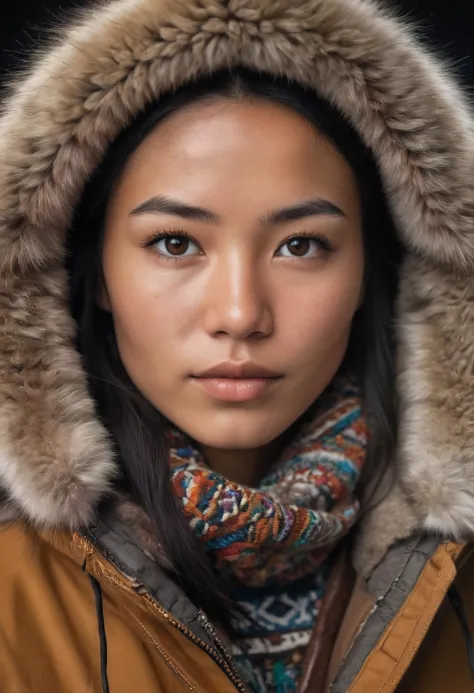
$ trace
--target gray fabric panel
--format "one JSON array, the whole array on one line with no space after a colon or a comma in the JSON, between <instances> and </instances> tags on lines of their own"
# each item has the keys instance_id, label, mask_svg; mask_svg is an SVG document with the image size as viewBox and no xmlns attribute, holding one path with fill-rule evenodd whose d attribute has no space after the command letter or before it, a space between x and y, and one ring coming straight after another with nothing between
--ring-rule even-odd
<instances>
[{"instance_id":1,"label":"gray fabric panel","mask_svg":"<svg viewBox=\"0 0 474 693\"><path fill-rule=\"evenodd\" d=\"M423 536L401 542L393 547L373 573L367 583L367 589L377 600L373 609L355 639L353 644L345 658L331 687L331 693L345 693L362 667L364 662L390 622L399 610L416 583L427 561L441 543L440 537L430 536Z\"/></svg>"},{"instance_id":2,"label":"gray fabric panel","mask_svg":"<svg viewBox=\"0 0 474 693\"><path fill-rule=\"evenodd\" d=\"M160 603L171 615L188 628L198 637L211 647L215 646L201 624L199 611L184 593L159 565L146 555L138 543L136 538L123 523L119 523L115 516L109 512L102 515L96 525L85 534L104 554L113 565L128 577L136 580L146 588L156 601Z\"/></svg>"},{"instance_id":3,"label":"gray fabric panel","mask_svg":"<svg viewBox=\"0 0 474 693\"><path fill-rule=\"evenodd\" d=\"M415 553L422 562L422 566L433 554L441 542L439 537L431 535L413 537L399 542L392 547L383 560L374 570L366 583L368 592L377 598L383 597L398 579L403 580L407 579L407 570L409 574L408 579L411 580L413 576L414 557ZM413 580L410 585L413 586L414 582Z\"/></svg>"}]
</instances>

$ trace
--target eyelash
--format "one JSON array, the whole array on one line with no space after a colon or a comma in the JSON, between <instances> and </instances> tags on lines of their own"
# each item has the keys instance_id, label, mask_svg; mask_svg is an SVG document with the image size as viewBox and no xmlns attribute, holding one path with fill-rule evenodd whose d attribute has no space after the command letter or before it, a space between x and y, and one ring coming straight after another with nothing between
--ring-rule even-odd
<instances>
[{"instance_id":1,"label":"eyelash","mask_svg":"<svg viewBox=\"0 0 474 693\"><path fill-rule=\"evenodd\" d=\"M329 238L323 234L318 234L306 231L303 231L292 235L283 240L279 247L283 246L287 243L295 239L304 238L318 242L325 253L332 253L336 250ZM144 242L143 247L148 248L152 247L161 240L171 238L182 237L191 241L199 248L199 244L186 231L179 229L171 228L165 231L158 232ZM160 257L166 260L179 261L186 258L183 256L172 256L160 255ZM309 259L303 257L302 259Z\"/></svg>"}]
</instances>

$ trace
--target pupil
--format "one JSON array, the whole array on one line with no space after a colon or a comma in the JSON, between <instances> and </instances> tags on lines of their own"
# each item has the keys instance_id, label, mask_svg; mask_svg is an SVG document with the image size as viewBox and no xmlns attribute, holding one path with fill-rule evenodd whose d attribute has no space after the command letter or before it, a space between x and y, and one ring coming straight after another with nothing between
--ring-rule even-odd
<instances>
[{"instance_id":1,"label":"pupil","mask_svg":"<svg viewBox=\"0 0 474 693\"><path fill-rule=\"evenodd\" d=\"M182 253L179 251L185 252L187 240L182 238L176 237L166 239L165 246L167 251L171 254L178 255Z\"/></svg>"},{"instance_id":2,"label":"pupil","mask_svg":"<svg viewBox=\"0 0 474 693\"><path fill-rule=\"evenodd\" d=\"M309 249L309 240L302 238L296 238L289 242L291 251L294 255L301 256L305 255Z\"/></svg>"}]
</instances>

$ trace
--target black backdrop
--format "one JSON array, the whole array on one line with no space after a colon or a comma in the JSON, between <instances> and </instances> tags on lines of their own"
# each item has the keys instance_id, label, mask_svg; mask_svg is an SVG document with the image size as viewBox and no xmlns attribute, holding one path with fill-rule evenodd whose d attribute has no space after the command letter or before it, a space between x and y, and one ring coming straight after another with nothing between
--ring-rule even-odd
<instances>
[{"instance_id":1,"label":"black backdrop","mask_svg":"<svg viewBox=\"0 0 474 693\"><path fill-rule=\"evenodd\" d=\"M474 0L391 0L392 4L400 7L403 14L409 18L416 20L427 42L436 47L445 55L452 59L464 85L474 85ZM43 39L48 28L62 21L70 12L86 3L93 4L95 0L10 0L0 0L2 4L0 23L0 80L6 80L17 67L21 65L31 47Z\"/></svg>"}]
</instances>

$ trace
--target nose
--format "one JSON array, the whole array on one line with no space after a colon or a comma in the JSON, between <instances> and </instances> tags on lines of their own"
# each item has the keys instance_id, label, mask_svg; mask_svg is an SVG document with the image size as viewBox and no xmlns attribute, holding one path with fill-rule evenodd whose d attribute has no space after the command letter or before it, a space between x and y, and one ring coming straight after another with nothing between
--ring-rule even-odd
<instances>
[{"instance_id":1,"label":"nose","mask_svg":"<svg viewBox=\"0 0 474 693\"><path fill-rule=\"evenodd\" d=\"M235 340L241 340L251 338L262 338L271 334L274 328L272 311L264 287L262 273L258 271L258 267L247 258L234 256L226 259L221 257L212 272L207 288L205 324L206 331L213 337L223 333Z\"/></svg>"}]
</instances>

